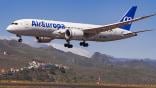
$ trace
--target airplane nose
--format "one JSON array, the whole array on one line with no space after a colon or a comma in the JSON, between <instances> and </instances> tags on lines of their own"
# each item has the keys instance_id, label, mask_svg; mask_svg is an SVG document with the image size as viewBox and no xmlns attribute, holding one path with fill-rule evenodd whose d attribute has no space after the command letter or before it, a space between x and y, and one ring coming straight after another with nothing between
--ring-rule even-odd
<instances>
[{"instance_id":1,"label":"airplane nose","mask_svg":"<svg viewBox=\"0 0 156 88\"><path fill-rule=\"evenodd\" d=\"M12 30L11 29L11 27L9 26L5 29L8 31Z\"/></svg>"},{"instance_id":2,"label":"airplane nose","mask_svg":"<svg viewBox=\"0 0 156 88\"><path fill-rule=\"evenodd\" d=\"M14 31L12 27L12 26L9 25L6 29L8 32L13 32Z\"/></svg>"}]
</instances>

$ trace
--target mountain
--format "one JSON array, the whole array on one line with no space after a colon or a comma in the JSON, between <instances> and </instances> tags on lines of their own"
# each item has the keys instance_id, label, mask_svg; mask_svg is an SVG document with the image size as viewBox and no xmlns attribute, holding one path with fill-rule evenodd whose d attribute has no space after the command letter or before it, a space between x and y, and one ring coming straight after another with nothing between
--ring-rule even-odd
<instances>
[{"instance_id":1,"label":"mountain","mask_svg":"<svg viewBox=\"0 0 156 88\"><path fill-rule=\"evenodd\" d=\"M145 59L132 59L116 58L112 56L104 54L98 53L99 52L94 53L91 57L86 57L74 54L70 52L65 52L52 47L53 46L45 47L35 48L23 43L18 43L17 41L13 40L0 40L0 69L18 68L22 67L26 65L30 62L34 60L46 63L50 63L66 65L66 66L70 67L70 69L67 73L54 76L57 78L62 77L59 79L69 79L65 82L95 82L97 81L99 76L101 77L101 81L105 83L113 83L132 84L155 84L156 82L156 62L155 60Z\"/></svg>"},{"instance_id":2,"label":"mountain","mask_svg":"<svg viewBox=\"0 0 156 88\"><path fill-rule=\"evenodd\" d=\"M5 67L8 67L9 68L13 66L14 67L19 67L33 60L37 60L45 62L61 64L63 63L64 64L68 64L68 65L77 63L81 60L88 58L86 57L80 56L72 53L70 52L64 52L60 50L58 50L50 46L48 47L35 48L23 43L18 43L17 41L13 40L0 40L0 58L1 62L0 62L1 67L7 68ZM6 55L2 54L5 52L8 54Z\"/></svg>"}]
</instances>

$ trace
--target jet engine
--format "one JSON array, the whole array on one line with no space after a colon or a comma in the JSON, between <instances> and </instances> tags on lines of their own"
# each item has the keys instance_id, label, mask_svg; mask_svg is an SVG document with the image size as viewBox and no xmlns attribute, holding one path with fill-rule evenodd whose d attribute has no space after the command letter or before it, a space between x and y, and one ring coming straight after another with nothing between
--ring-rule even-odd
<instances>
[{"instance_id":1,"label":"jet engine","mask_svg":"<svg viewBox=\"0 0 156 88\"><path fill-rule=\"evenodd\" d=\"M84 32L82 30L74 29L70 30L72 29L67 29L65 32L65 38L68 40L72 38L80 38L84 36Z\"/></svg>"}]
</instances>

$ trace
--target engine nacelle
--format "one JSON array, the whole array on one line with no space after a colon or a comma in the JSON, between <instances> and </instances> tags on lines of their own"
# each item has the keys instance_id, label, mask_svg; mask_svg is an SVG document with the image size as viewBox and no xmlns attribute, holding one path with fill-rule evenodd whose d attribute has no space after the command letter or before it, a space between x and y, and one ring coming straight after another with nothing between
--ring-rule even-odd
<instances>
[{"instance_id":1,"label":"engine nacelle","mask_svg":"<svg viewBox=\"0 0 156 88\"><path fill-rule=\"evenodd\" d=\"M53 39L49 37L36 37L38 43L47 43L51 41Z\"/></svg>"},{"instance_id":2,"label":"engine nacelle","mask_svg":"<svg viewBox=\"0 0 156 88\"><path fill-rule=\"evenodd\" d=\"M84 36L84 32L81 30L76 29L70 30L72 29L67 29L65 32L65 38L68 39L75 38L79 38Z\"/></svg>"}]
</instances>

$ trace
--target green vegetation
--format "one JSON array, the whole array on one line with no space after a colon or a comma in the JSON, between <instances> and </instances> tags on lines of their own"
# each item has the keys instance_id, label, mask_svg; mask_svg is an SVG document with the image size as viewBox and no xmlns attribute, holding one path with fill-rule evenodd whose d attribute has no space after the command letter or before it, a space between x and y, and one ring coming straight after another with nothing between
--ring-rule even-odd
<instances>
[{"instance_id":1,"label":"green vegetation","mask_svg":"<svg viewBox=\"0 0 156 88\"><path fill-rule=\"evenodd\" d=\"M64 73L63 73L57 70L47 70L49 71L36 70L25 72L18 73L15 77L16 79L21 80L42 81L62 82L73 83L86 83L84 82L95 83L98 79L100 75L100 77L102 82L105 83L109 83L129 84L156 84L156 61L152 60L144 59L146 60L125 59L121 59L112 57L104 54L96 53L90 58L85 57L73 54L69 52L67 53L63 52L52 47L35 48L28 45L19 43L14 40L0 40L0 69L5 68L3 69L15 68L19 68L25 66L29 62L33 60L34 60L46 63L62 64L67 66L71 68ZM3 55L4 50L5 52L6 50L7 54L8 55Z\"/></svg>"}]
</instances>

